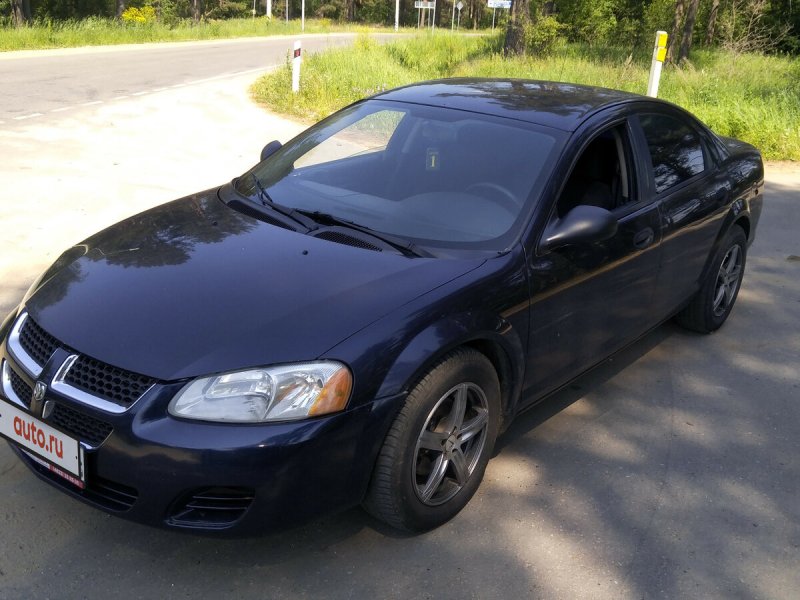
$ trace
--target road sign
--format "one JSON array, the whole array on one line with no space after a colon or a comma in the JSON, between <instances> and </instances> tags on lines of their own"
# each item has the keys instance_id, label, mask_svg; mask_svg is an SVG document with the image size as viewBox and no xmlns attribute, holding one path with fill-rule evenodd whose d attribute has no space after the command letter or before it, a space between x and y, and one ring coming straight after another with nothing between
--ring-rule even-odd
<instances>
[{"instance_id":1,"label":"road sign","mask_svg":"<svg viewBox=\"0 0 800 600\"><path fill-rule=\"evenodd\" d=\"M463 2L459 1L456 5L456 8L460 11L462 10L464 6Z\"/></svg>"},{"instance_id":2,"label":"road sign","mask_svg":"<svg viewBox=\"0 0 800 600\"><path fill-rule=\"evenodd\" d=\"M435 5L435 1L415 0L414 7L418 9L434 9Z\"/></svg>"},{"instance_id":3,"label":"road sign","mask_svg":"<svg viewBox=\"0 0 800 600\"><path fill-rule=\"evenodd\" d=\"M511 0L488 0L488 8L494 8L511 9Z\"/></svg>"}]
</instances>

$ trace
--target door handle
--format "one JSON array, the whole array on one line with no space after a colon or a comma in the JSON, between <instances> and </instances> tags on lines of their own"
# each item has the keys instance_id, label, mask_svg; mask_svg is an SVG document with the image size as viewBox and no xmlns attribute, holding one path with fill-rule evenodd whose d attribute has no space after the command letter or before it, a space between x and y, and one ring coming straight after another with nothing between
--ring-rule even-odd
<instances>
[{"instance_id":1,"label":"door handle","mask_svg":"<svg viewBox=\"0 0 800 600\"><path fill-rule=\"evenodd\" d=\"M649 246L653 243L655 237L653 229L649 227L645 228L646 229L641 230L634 235L633 242L634 247L638 249L643 249Z\"/></svg>"}]
</instances>

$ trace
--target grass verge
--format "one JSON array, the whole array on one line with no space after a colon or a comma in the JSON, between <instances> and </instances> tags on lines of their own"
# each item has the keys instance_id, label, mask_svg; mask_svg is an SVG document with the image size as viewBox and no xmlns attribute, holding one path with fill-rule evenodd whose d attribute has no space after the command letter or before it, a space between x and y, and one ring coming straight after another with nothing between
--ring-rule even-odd
<instances>
[{"instance_id":1,"label":"grass verge","mask_svg":"<svg viewBox=\"0 0 800 600\"><path fill-rule=\"evenodd\" d=\"M279 19L270 20L262 16L254 19L250 18L232 19L195 23L191 21L181 21L171 25L155 22L141 24L127 23L113 19L93 17L81 20L61 21L43 21L30 26L18 28L0 28L0 51L8 51L87 46L199 40L296 34L300 33L301 25L299 20L286 21ZM324 33L344 31L353 31L353 27L342 26L325 19L306 19L305 33ZM380 31L380 28L371 27L370 31Z\"/></svg>"},{"instance_id":2,"label":"grass verge","mask_svg":"<svg viewBox=\"0 0 800 600\"><path fill-rule=\"evenodd\" d=\"M356 100L385 89L417 81L447 76L510 77L553 80L607 87L642 93L646 90L650 59L649 52L632 55L618 48L591 48L568 44L559 45L549 56L506 59L500 53L502 38L498 36L467 37L440 32L380 45L365 35L360 36L353 47L310 56L304 60L301 93L291 94L291 63L256 81L251 90L254 98L272 110L308 121L315 121ZM720 51L694 51L692 63L680 68L668 67L663 71L659 96L691 111L721 135L735 137L752 143L770 160L800 160L800 62L786 58L755 55L734 55Z\"/></svg>"}]
</instances>

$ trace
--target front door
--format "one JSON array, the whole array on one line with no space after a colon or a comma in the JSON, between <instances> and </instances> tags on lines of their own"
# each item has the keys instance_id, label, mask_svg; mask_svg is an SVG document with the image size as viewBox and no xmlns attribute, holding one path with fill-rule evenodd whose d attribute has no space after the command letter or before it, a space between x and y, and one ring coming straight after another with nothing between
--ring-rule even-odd
<instances>
[{"instance_id":1,"label":"front door","mask_svg":"<svg viewBox=\"0 0 800 600\"><path fill-rule=\"evenodd\" d=\"M580 153L561 192L551 219L560 219L577 205L586 204L608 209L619 220L618 232L611 238L599 243L567 246L537 254L530 248L528 266L531 295L531 319L525 400L534 401L602 360L643 333L658 322L658 316L653 314L651 304L657 281L661 232L659 206L643 199L633 162L629 128L626 122L601 132L591 140Z\"/></svg>"}]
</instances>

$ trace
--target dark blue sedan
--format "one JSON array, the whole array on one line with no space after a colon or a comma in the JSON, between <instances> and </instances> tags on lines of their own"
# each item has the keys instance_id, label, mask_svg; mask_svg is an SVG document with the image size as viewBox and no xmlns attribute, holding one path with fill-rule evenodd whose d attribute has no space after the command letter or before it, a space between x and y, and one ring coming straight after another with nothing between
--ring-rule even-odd
<instances>
[{"instance_id":1,"label":"dark blue sedan","mask_svg":"<svg viewBox=\"0 0 800 600\"><path fill-rule=\"evenodd\" d=\"M139 522L179 529L238 533L283 528L321 514L361 504L374 515L400 530L421 531L443 524L465 507L481 480L497 436L516 415L672 316L691 329L708 333L722 326L734 305L762 207L763 167L759 151L742 142L718 137L694 117L671 104L617 91L556 83L509 80L443 80L392 90L345 108L290 141L266 145L259 164L230 184L157 207L111 227L68 250L38 279L0 329L0 431L26 465L44 481L95 507Z\"/></svg>"}]
</instances>

